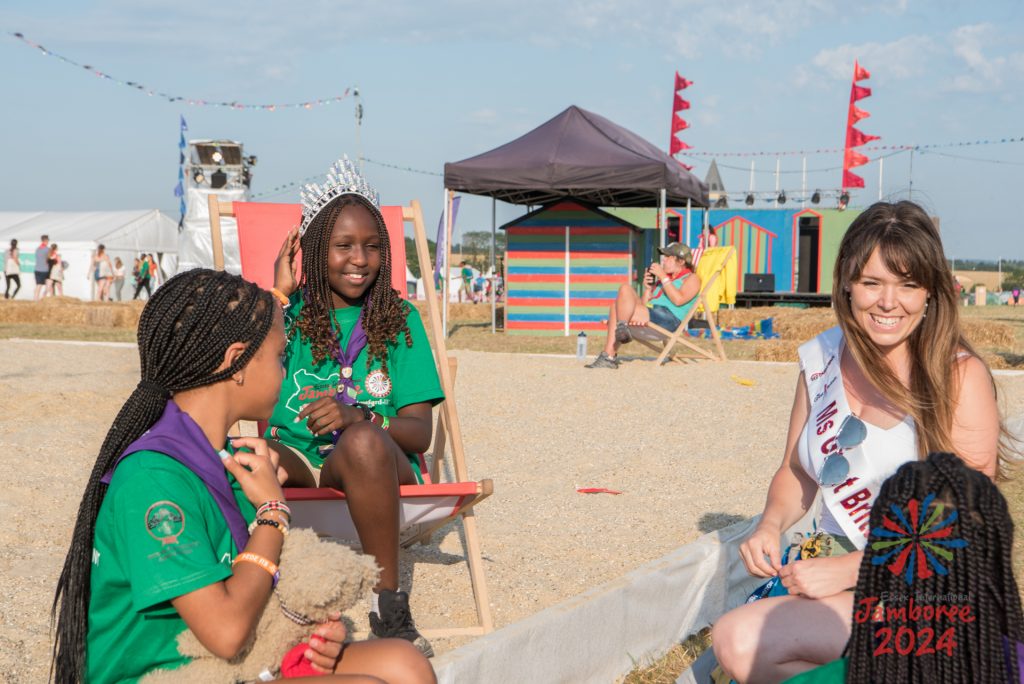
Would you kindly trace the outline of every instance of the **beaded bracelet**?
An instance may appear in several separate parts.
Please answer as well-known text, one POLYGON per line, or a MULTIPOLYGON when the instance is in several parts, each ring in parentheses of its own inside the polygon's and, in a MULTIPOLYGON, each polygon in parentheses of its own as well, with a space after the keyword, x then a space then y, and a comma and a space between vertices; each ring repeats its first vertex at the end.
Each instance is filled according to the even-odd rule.
POLYGON ((249 534, 252 534, 258 526, 269 525, 275 527, 283 536, 287 536, 289 529, 289 525, 285 523, 269 518, 256 518, 248 527, 249 534))
POLYGON ((278 566, 264 557, 251 552, 242 552, 232 562, 232 567, 240 562, 248 562, 256 565, 260 567, 270 574, 272 579, 272 586, 275 588, 280 578, 280 572, 278 566))
POLYGON ((382 430, 387 431, 390 425, 390 420, 388 416, 384 415, 380 415, 381 420, 381 424, 380 426, 382 430))
POLYGON ((263 514, 272 511, 279 511, 285 514, 290 522, 292 517, 290 508, 283 502, 278 500, 265 501, 257 510, 256 515, 257 518, 262 517, 263 514))

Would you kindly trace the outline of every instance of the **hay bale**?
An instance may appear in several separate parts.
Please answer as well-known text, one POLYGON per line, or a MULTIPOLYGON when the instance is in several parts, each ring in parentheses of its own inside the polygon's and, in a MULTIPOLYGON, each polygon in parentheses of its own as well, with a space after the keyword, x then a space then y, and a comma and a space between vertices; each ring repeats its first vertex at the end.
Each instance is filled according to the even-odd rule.
POLYGON ((962 323, 963 331, 968 340, 975 346, 985 348, 995 348, 1003 350, 1012 350, 1015 345, 1015 336, 1013 328, 1009 324, 1000 322, 975 318, 963 318, 962 323))
POLYGON ((754 352, 754 359, 758 361, 769 361, 792 362, 798 361, 798 357, 797 350, 804 340, 781 339, 776 340, 769 340, 758 342, 754 352))

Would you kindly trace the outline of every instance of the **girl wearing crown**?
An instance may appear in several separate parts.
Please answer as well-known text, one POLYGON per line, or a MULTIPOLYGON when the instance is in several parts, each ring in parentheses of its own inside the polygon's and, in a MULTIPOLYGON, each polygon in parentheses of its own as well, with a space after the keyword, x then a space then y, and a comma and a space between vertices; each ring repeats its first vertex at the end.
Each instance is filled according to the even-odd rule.
POLYGON ((420 314, 391 287, 391 250, 378 196, 345 158, 329 171, 325 188, 315 184, 304 189, 302 225, 289 231, 276 262, 274 294, 286 305, 287 348, 284 356, 285 378, 266 436, 288 474, 287 486, 336 488, 344 491, 363 551, 373 556, 382 570, 369 619, 374 636, 405 638, 431 657, 431 645, 418 633, 410 613, 408 593, 398 588, 399 485, 423 482, 415 454, 427 450, 432 437, 431 407, 444 398, 420 314), (301 249, 301 276, 297 275, 301 249))

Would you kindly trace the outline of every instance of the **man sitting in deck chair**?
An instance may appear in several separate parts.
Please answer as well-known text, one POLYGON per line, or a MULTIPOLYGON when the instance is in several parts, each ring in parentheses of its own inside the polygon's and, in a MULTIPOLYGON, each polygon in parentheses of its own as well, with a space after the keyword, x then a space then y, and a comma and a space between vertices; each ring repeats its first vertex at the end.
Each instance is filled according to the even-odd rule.
POLYGON ((433 655, 430 645, 419 633, 410 614, 408 593, 399 590, 399 486, 423 482, 416 454, 428 450, 432 435, 431 407, 444 399, 429 343, 419 313, 392 288, 390 244, 378 197, 346 158, 329 174, 325 187, 311 186, 305 191, 301 226, 289 232, 276 262, 273 292, 283 303, 288 344, 283 361, 285 379, 265 437, 288 475, 287 487, 331 487, 344 491, 363 552, 373 556, 382 570, 369 616, 372 633, 379 637, 400 637, 414 643, 425 655, 433 655), (297 275, 300 245, 302 254, 301 280, 297 275))
POLYGON ((633 339, 628 326, 645 326, 649 323, 653 323, 667 330, 674 331, 696 303, 701 287, 700 279, 693 272, 692 254, 689 247, 679 242, 673 242, 658 250, 662 256, 659 263, 652 263, 645 274, 643 297, 638 297, 631 284, 624 284, 620 287, 615 302, 610 308, 608 322, 608 335, 604 349, 587 368, 618 368, 617 348, 633 339))

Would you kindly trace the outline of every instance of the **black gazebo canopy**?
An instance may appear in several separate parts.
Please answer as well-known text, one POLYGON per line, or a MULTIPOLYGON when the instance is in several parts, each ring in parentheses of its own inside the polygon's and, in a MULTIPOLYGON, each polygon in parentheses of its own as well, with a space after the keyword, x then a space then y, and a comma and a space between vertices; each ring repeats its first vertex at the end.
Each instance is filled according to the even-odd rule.
POLYGON ((667 205, 682 206, 690 200, 693 206, 708 207, 708 186, 684 168, 679 162, 641 137, 603 117, 572 105, 557 116, 515 140, 485 153, 460 161, 445 164, 445 187, 451 190, 492 197, 513 204, 540 205, 569 196, 605 207, 653 207, 659 204, 661 191, 665 189, 667 205))

